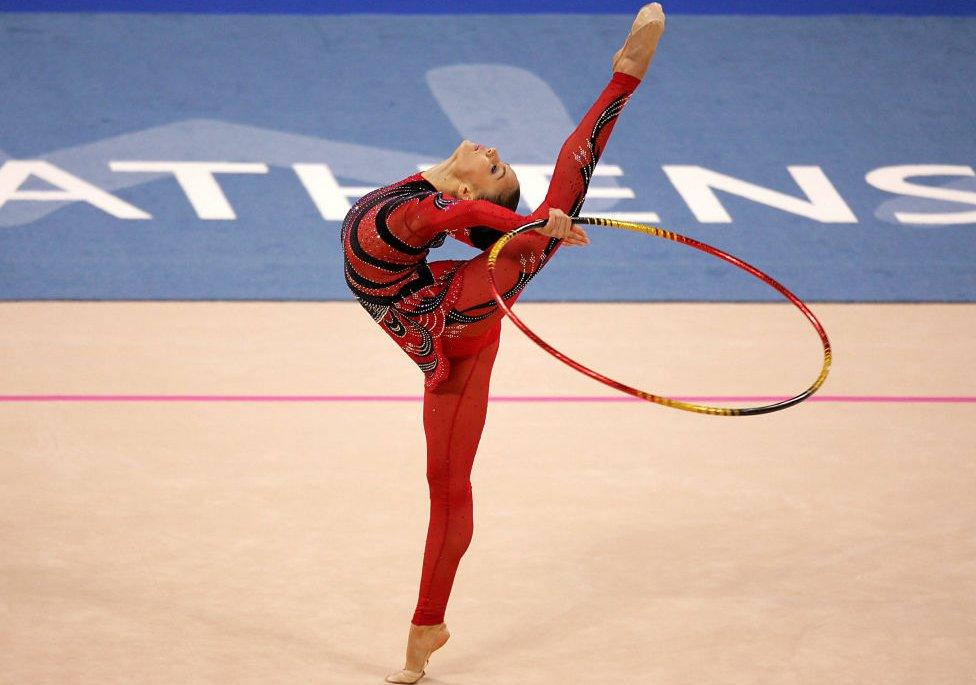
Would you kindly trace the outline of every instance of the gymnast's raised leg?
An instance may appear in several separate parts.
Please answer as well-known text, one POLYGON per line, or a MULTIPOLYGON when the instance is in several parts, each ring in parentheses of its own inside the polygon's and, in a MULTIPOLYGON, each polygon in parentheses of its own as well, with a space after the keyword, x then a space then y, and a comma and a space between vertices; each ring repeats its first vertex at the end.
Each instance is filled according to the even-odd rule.
MULTIPOLYGON (((614 72, 610 81, 563 145, 559 153, 547 195, 541 207, 559 209, 573 217, 579 215, 592 173, 608 141, 617 119, 648 68, 664 28, 663 12, 657 3, 642 8, 623 47, 615 54, 612 64, 614 72)), ((511 241, 499 255, 495 267, 495 276, 501 292, 511 296, 505 301, 516 300, 528 280, 547 262, 558 247, 558 242, 539 232, 531 231, 520 235, 511 241)), ((466 263, 461 269, 464 287, 452 313, 458 319, 471 319, 462 332, 461 337, 485 337, 498 328, 502 314, 495 304, 488 276, 486 252, 466 263)))

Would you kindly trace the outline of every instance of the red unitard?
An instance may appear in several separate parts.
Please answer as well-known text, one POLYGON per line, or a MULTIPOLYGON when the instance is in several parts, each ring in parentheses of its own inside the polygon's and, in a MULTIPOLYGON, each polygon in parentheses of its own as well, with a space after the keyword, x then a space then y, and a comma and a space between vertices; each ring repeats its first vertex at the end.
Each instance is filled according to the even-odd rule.
MULTIPOLYGON (((487 412, 489 380, 497 349, 502 314, 494 301, 487 270, 487 250, 500 235, 536 219, 546 218, 551 207, 578 217, 594 169, 620 113, 640 81, 634 77, 617 72, 561 147, 545 201, 531 215, 522 215, 484 200, 460 200, 441 193, 419 173, 363 196, 349 211, 341 230, 347 284, 367 312, 425 373, 424 424, 427 441, 427 474, 431 507, 418 601, 412 622, 418 625, 441 624, 460 559, 471 542, 473 526, 470 474, 487 412), (448 235, 485 251, 467 261, 426 261, 430 249, 440 246, 448 235)), ((494 274, 507 302, 515 299, 556 250, 560 242, 532 230, 513 239, 499 255, 494 274)))

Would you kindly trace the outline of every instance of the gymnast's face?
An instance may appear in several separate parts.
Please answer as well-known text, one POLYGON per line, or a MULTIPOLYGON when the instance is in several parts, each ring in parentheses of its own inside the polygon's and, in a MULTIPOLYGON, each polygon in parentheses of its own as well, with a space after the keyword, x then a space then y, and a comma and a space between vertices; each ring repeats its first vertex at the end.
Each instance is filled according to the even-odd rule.
POLYGON ((510 198, 518 191, 519 183, 514 170, 500 158, 495 148, 483 146, 464 139, 453 154, 454 161, 453 168, 454 174, 461 183, 459 194, 463 199, 486 199, 497 202, 503 198, 510 198))

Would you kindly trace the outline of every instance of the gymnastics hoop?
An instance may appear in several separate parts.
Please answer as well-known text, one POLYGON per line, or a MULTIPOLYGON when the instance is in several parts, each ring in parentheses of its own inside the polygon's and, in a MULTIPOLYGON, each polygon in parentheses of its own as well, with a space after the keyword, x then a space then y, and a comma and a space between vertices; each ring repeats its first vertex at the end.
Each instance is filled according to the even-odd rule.
POLYGON ((524 225, 502 236, 493 246, 488 255, 488 275, 494 297, 500 308, 518 328, 543 349, 572 368, 608 386, 641 399, 668 407, 698 413, 723 416, 740 416, 764 414, 788 408, 808 398, 822 386, 828 374, 832 358, 830 343, 823 326, 806 305, 782 284, 753 266, 717 248, 677 233, 633 222, 587 217, 575 217, 572 223, 621 229, 661 238, 684 244, 727 261, 761 280, 775 289, 800 310, 812 325, 819 336, 823 346, 824 358, 820 374, 808 388, 794 397, 774 403, 755 407, 731 408, 695 404, 649 393, 612 379, 572 359, 550 345, 531 330, 507 305, 499 291, 495 276, 495 265, 502 250, 514 237, 545 224, 548 219, 540 219, 524 225))

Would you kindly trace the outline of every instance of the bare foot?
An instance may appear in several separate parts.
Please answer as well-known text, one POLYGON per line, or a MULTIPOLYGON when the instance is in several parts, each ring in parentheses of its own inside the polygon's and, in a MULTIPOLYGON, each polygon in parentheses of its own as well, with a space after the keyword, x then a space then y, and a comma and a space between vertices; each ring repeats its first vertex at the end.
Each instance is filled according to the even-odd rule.
POLYGON ((411 623, 406 652, 405 668, 398 672, 386 677, 387 682, 396 683, 414 683, 421 678, 431 654, 445 644, 449 638, 450 634, 445 623, 427 626, 421 626, 411 623))
POLYGON ((620 50, 615 53, 612 63, 613 71, 626 73, 642 80, 649 66, 665 28, 665 17, 660 3, 651 3, 642 7, 636 15, 629 34, 620 50))

